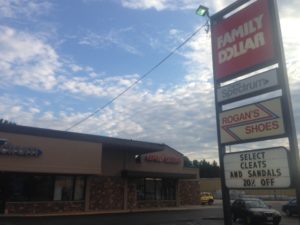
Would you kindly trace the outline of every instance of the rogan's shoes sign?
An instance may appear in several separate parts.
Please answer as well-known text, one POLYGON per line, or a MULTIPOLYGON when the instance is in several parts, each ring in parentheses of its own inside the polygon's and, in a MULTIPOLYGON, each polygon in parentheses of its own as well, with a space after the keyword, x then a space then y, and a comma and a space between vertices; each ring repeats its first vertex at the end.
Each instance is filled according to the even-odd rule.
POLYGON ((283 135, 285 134, 285 129, 282 109, 281 98, 276 98, 274 99, 268 100, 240 107, 225 111, 219 114, 221 143, 240 143, 244 141, 248 141, 261 139, 269 137, 273 137, 283 135))

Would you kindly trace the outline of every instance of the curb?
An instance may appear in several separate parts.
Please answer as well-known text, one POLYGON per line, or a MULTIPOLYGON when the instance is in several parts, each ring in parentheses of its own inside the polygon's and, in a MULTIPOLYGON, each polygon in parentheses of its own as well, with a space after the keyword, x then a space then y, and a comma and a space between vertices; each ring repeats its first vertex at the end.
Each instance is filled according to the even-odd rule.
POLYGON ((212 208, 221 207, 220 205, 214 205, 210 206, 193 206, 187 207, 167 208, 161 208, 141 209, 123 210, 119 210, 99 211, 77 212, 62 213, 58 213, 38 214, 6 214, 0 215, 0 218, 31 218, 50 217, 56 217, 77 216, 82 216, 103 215, 118 214, 139 213, 156 212, 160 212, 167 211, 165 212, 172 211, 178 211, 195 210, 199 210, 208 208, 212 208))

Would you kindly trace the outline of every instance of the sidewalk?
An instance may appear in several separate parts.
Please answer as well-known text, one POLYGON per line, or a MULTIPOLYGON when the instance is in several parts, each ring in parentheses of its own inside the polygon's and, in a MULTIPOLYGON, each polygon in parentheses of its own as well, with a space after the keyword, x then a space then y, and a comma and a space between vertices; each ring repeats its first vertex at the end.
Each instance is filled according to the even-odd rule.
POLYGON ((47 217, 68 216, 74 216, 95 215, 116 214, 135 213, 150 212, 175 211, 192 210, 196 210, 208 208, 217 208, 222 207, 222 200, 215 200, 214 204, 210 206, 206 205, 191 205, 175 207, 154 208, 142 209, 138 209, 118 210, 93 211, 81 212, 65 212, 57 213, 37 214, 7 214, 9 215, 4 214, 0 215, 0 218, 4 218, 25 217, 47 217))

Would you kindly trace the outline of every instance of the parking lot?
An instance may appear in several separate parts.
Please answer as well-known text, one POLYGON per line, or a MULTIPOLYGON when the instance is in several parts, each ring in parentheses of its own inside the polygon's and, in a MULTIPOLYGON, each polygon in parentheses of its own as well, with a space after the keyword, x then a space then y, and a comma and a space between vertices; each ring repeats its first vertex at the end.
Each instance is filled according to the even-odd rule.
MULTIPOLYGON (((155 211, 148 210, 147 212, 138 211, 134 212, 102 214, 84 215, 58 216, 26 217, 18 217, 14 218, 0 217, 0 225, 48 225, 52 224, 59 225, 71 224, 74 225, 224 225, 222 205, 222 201, 217 200, 212 206, 205 205, 193 206, 187 206, 179 208, 156 209, 155 211)), ((297 216, 289 217, 282 213, 282 220, 280 225, 300 225, 299 220, 297 216)), ((283 201, 268 201, 267 204, 280 211, 282 205, 286 202, 283 201)), ((239 225, 244 224, 243 221, 238 221, 232 224, 239 225)))

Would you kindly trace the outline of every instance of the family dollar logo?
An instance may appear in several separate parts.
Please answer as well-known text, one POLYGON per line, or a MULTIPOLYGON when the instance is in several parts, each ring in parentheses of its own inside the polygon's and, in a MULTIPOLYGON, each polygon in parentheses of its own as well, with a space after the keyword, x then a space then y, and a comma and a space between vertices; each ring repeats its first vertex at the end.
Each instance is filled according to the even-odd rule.
POLYGON ((212 24, 212 42, 214 66, 216 80, 227 80, 242 74, 243 73, 255 70, 260 66, 266 66, 266 64, 270 64, 274 61, 276 57, 274 45, 271 19, 268 4, 268 0, 259 0, 225 19, 221 21, 217 21, 212 24))
POLYGON ((232 59, 245 54, 249 51, 256 49, 266 44, 264 34, 261 30, 262 30, 263 26, 262 20, 264 15, 262 14, 252 19, 241 25, 222 35, 217 38, 218 52, 218 63, 221 64, 232 59), (239 40, 242 39, 242 40, 237 43, 237 40, 239 40), (243 39, 244 37, 248 37, 244 40, 243 39))

